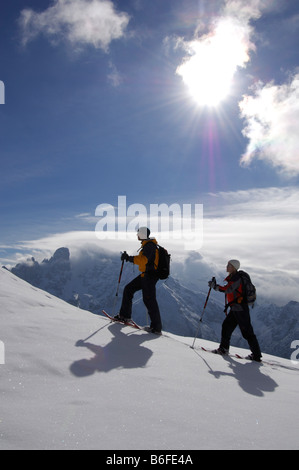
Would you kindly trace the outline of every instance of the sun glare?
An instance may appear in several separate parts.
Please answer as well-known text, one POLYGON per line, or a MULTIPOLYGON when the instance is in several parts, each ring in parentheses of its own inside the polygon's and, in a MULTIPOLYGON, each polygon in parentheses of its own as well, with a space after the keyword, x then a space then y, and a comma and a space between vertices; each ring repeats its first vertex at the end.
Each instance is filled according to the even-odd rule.
POLYGON ((207 35, 199 39, 188 43, 188 51, 190 55, 177 69, 177 74, 181 76, 184 82, 187 86, 192 97, 199 105, 216 106, 227 97, 230 91, 234 74, 238 66, 243 66, 249 59, 248 50, 250 46, 246 32, 236 23, 227 18, 218 24, 213 34, 207 35))

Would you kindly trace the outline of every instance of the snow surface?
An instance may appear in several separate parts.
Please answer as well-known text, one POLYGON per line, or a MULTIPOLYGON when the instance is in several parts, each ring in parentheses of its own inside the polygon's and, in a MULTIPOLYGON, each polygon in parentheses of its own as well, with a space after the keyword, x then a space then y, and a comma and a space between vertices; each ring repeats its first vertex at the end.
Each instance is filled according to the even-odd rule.
MULTIPOLYGON (((194 350, 189 347, 194 339, 170 334, 160 337, 110 322, 106 319, 75 307, 27 283, 4 269, 0 269, 1 325, 0 338, 5 348, 5 363, 0 365, 0 449, 128 449, 135 450, 246 449, 298 449, 298 405, 299 365, 290 360, 264 355, 264 359, 273 363, 264 365, 231 358, 223 358, 201 350, 200 345, 212 347, 216 344, 197 338, 194 350)), ((238 349, 239 353, 248 352, 238 349)))

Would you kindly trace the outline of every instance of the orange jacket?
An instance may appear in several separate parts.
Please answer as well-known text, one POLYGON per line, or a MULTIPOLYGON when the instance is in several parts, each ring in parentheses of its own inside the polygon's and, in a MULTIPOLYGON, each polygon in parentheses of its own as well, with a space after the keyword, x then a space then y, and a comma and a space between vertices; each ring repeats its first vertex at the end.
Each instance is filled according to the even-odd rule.
POLYGON ((218 290, 225 293, 226 299, 226 304, 232 305, 233 304, 240 304, 243 300, 242 287, 241 278, 238 272, 234 273, 236 274, 231 274, 224 280, 228 283, 224 286, 218 286, 218 290))
POLYGON ((145 273, 153 273, 157 269, 158 265, 159 255, 157 247, 157 242, 155 238, 142 240, 141 246, 141 250, 139 254, 133 257, 133 263, 139 266, 139 270, 142 274, 141 275, 143 278, 145 273))

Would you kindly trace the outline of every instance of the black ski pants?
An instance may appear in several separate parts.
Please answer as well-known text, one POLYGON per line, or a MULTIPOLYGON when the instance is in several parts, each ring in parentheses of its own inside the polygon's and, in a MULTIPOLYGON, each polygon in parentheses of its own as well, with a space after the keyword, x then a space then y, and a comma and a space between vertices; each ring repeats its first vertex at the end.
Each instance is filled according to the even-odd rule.
POLYGON ((250 318, 249 308, 247 304, 244 304, 241 311, 230 310, 223 323, 222 328, 221 346, 226 349, 229 349, 231 336, 236 327, 239 326, 243 337, 246 339, 253 355, 257 357, 261 357, 261 352, 260 347, 252 326, 250 318))
POLYGON ((131 318, 132 312, 132 302, 134 293, 142 289, 143 301, 148 311, 149 316, 151 320, 151 327, 158 331, 162 331, 162 326, 159 308, 156 298, 156 284, 159 278, 150 276, 146 274, 142 277, 140 275, 127 284, 124 289, 122 303, 121 308, 119 314, 127 318, 131 318))

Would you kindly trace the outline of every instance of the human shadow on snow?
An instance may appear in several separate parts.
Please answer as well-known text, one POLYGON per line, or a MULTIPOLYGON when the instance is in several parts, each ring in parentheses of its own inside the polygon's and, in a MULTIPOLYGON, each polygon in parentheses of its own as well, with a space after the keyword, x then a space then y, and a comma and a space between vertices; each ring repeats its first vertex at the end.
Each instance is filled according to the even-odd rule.
POLYGON ((264 397, 266 392, 274 392, 278 385, 271 377, 265 374, 261 370, 263 366, 262 363, 252 362, 242 362, 229 356, 219 356, 219 360, 223 359, 226 360, 232 372, 228 372, 213 370, 205 359, 201 356, 200 356, 209 368, 209 373, 218 379, 222 376, 229 376, 236 379, 241 389, 247 393, 259 397, 264 397))
POLYGON ((70 367, 70 371, 77 377, 84 377, 89 376, 97 372, 102 372, 106 373, 116 369, 129 369, 145 367, 153 353, 151 350, 143 346, 142 343, 157 338, 147 333, 141 334, 130 334, 126 328, 126 334, 122 330, 123 326, 117 323, 113 323, 107 328, 112 332, 113 337, 107 345, 102 346, 83 340, 77 341, 76 346, 86 348, 92 352, 93 356, 88 359, 84 358, 73 362, 70 367))

